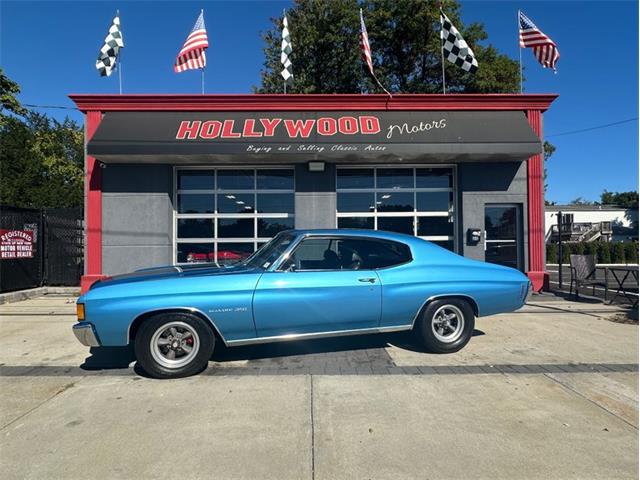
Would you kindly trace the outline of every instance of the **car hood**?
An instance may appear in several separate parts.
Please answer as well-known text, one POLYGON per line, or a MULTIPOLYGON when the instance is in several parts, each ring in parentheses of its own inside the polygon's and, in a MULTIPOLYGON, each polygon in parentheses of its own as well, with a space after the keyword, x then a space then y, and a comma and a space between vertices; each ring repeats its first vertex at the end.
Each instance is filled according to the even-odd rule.
POLYGON ((203 276, 215 276, 257 272, 259 270, 254 267, 249 267, 243 264, 220 267, 213 264, 196 264, 192 265, 169 265, 137 270, 130 273, 112 276, 96 282, 91 286, 90 290, 92 290, 110 286, 172 278, 203 276))

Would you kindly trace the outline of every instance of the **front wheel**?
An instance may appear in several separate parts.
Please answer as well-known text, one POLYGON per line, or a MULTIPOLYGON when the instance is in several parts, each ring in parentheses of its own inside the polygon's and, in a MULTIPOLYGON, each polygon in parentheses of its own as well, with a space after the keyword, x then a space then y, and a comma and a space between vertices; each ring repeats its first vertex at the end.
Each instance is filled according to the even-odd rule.
POLYGON ((420 341, 429 351, 437 353, 451 353, 459 351, 469 342, 474 330, 474 312, 468 302, 462 299, 452 298, 432 301, 421 312, 416 330, 417 335, 420 341))
POLYGON ((184 313, 164 313, 149 318, 142 325, 135 338, 134 348, 137 361, 144 371, 154 378, 178 378, 192 375, 199 372, 205 368, 213 352, 215 341, 215 335, 207 323, 199 317, 184 313))

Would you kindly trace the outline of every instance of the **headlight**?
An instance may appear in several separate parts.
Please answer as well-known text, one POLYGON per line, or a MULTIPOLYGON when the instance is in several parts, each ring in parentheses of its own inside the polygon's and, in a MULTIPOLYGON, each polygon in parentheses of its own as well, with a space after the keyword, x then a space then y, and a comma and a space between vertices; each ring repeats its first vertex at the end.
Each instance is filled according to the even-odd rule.
POLYGON ((84 321, 85 319, 85 313, 84 304, 80 303, 78 303, 76 304, 77 310, 77 315, 78 321, 84 321))

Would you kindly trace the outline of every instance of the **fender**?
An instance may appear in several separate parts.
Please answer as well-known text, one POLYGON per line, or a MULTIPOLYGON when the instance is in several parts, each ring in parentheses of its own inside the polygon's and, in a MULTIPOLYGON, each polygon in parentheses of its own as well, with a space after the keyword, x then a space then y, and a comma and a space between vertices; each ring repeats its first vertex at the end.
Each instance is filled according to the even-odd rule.
POLYGON ((467 294, 447 293, 445 294, 440 294, 429 297, 420 307, 417 312, 413 319, 411 328, 413 329, 415 325, 416 320, 427 304, 434 300, 445 298, 463 298, 469 300, 475 315, 477 317, 479 312, 477 303, 475 299, 467 294))
POLYGON ((223 336, 213 320, 207 315, 199 309, 192 307, 176 306, 178 307, 163 307, 161 308, 148 310, 139 314, 133 320, 129 325, 127 329, 127 334, 128 344, 131 344, 131 331, 135 324, 134 332, 140 327, 136 322, 141 323, 142 318, 157 313, 177 312, 190 313, 197 315, 208 321, 216 333, 223 342, 225 346, 228 346, 227 340, 223 336))

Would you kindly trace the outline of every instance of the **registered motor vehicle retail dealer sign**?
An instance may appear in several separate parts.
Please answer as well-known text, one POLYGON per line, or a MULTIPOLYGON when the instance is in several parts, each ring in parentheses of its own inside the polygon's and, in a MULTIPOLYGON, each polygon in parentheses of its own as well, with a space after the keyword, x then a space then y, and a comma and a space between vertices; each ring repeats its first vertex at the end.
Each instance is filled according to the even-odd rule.
POLYGON ((14 230, 0 229, 0 259, 9 259, 32 258, 34 257, 33 248, 34 238, 33 231, 29 230, 14 230))

